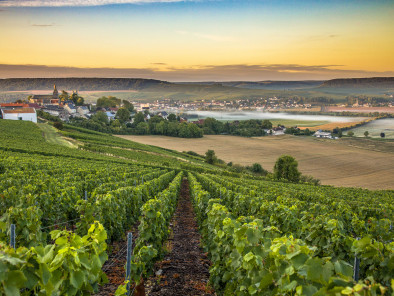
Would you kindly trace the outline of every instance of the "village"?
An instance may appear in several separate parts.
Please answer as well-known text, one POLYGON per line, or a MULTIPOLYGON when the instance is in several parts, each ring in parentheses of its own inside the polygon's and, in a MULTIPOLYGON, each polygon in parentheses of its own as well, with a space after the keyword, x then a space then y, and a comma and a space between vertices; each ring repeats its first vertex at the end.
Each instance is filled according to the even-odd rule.
MULTIPOLYGON (((83 118, 88 119, 97 112, 104 112, 107 116, 109 120, 115 119, 117 112, 121 106, 116 106, 104 108, 96 108, 96 103, 86 104, 79 104, 75 101, 60 96, 55 84, 53 93, 48 95, 35 95, 29 96, 28 101, 23 100, 13 103, 3 103, 0 105, 2 118, 7 119, 12 119, 27 120, 37 122, 36 110, 41 110, 59 118, 63 121, 67 122, 72 118, 83 118)), ((274 110, 298 108, 308 109, 312 108, 312 104, 303 104, 291 99, 285 100, 274 97, 266 99, 261 98, 254 100, 248 100, 250 99, 229 101, 204 100, 188 102, 178 100, 166 99, 157 100, 152 103, 130 102, 134 107, 134 112, 145 112, 149 120, 149 113, 158 115, 166 119, 169 113, 173 113, 178 114, 186 111, 207 110, 221 111, 238 110, 276 111, 274 110)), ((79 98, 77 91, 73 91, 70 97, 75 95, 79 98)), ((183 122, 188 119, 182 118, 183 122)))
MULTIPOLYGON (((123 120, 123 124, 129 124, 128 128, 134 123, 136 114, 140 112, 144 115, 143 120, 148 123, 152 116, 157 116, 167 121, 170 114, 174 114, 178 122, 193 123, 203 128, 205 119, 197 117, 187 111, 249 111, 274 112, 293 109, 299 111, 306 110, 318 107, 311 104, 307 104, 298 99, 287 99, 274 97, 265 99, 263 98, 236 100, 231 101, 205 100, 187 102, 179 100, 166 99, 156 100, 151 103, 123 100, 111 97, 116 103, 111 105, 104 106, 98 103, 100 99, 93 103, 85 103, 83 98, 78 95, 78 91, 74 91, 70 94, 63 90, 60 95, 55 84, 52 94, 38 95, 37 94, 29 96, 27 100, 19 100, 13 103, 0 103, 0 114, 2 119, 7 119, 31 121, 36 123, 38 120, 37 110, 41 114, 44 112, 52 116, 58 117, 62 121, 68 123, 79 119, 84 120, 89 120, 100 113, 100 116, 104 116, 109 124, 115 123, 116 119, 120 118, 118 111, 125 108, 130 111, 126 120, 123 120)), ((294 133, 287 131, 285 126, 282 125, 270 128, 263 128, 264 134, 271 135, 282 135, 286 133, 294 133)), ((318 130, 312 135, 319 138, 337 139, 330 131, 318 130)), ((361 100, 356 99, 352 105, 346 107, 355 108, 362 106, 365 107, 371 107, 368 104, 360 105, 361 100)), ((231 123, 238 126, 240 121, 236 120, 231 123)), ((297 127, 292 127, 292 131, 297 130, 297 127)), ((394 107, 391 102, 388 107, 394 107)))

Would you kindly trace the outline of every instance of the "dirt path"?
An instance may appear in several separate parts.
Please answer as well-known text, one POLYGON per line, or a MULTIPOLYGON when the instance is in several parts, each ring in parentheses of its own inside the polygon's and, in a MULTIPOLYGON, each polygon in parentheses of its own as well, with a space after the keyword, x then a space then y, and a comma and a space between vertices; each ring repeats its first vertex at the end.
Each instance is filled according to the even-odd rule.
POLYGON ((209 275, 209 262, 206 255, 200 247, 200 237, 195 219, 195 215, 192 206, 189 193, 189 184, 184 178, 177 208, 171 223, 172 234, 168 242, 167 248, 170 250, 163 260, 155 264, 155 275, 148 280, 146 284, 146 291, 149 296, 175 295, 184 296, 209 295, 216 295, 208 285, 209 275))
MULTIPOLYGON (((125 269, 127 250, 127 238, 126 240, 116 241, 111 244, 111 248, 112 250, 107 261, 103 266, 102 269, 108 277, 108 283, 104 285, 99 287, 99 292, 94 295, 97 296, 103 296, 114 295, 116 290, 120 285, 124 284, 125 276, 125 269)), ((133 242, 132 244, 134 247, 136 238, 138 237, 138 222, 130 230, 133 234, 133 242)))

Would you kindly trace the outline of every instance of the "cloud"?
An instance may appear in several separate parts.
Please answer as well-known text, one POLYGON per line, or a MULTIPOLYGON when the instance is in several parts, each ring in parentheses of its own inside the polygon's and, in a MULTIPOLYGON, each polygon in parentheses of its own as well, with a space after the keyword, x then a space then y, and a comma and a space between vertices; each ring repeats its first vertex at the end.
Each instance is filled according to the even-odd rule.
POLYGON ((158 62, 154 63, 150 63, 153 65, 168 65, 166 63, 158 62))
POLYGON ((190 2, 195 0, 6 0, 2 1, 0 0, 0 7, 59 7, 82 6, 97 6, 119 4, 133 4, 156 3, 161 3, 184 2, 190 2))
POLYGON ((244 64, 216 65, 196 65, 189 67, 172 67, 122 68, 86 68, 55 66, 35 65, 20 65, 0 64, 0 78, 46 77, 50 78, 59 77, 105 77, 128 78, 146 78, 157 79, 176 82, 177 81, 251 81, 274 80, 324 80, 336 78, 371 77, 381 77, 394 76, 394 71, 388 72, 377 72, 358 70, 348 70, 340 69, 341 65, 311 65, 289 64, 258 64, 254 65, 244 64))
POLYGON ((33 24, 30 26, 37 27, 49 27, 56 26, 56 24, 54 23, 50 23, 52 24, 33 24))

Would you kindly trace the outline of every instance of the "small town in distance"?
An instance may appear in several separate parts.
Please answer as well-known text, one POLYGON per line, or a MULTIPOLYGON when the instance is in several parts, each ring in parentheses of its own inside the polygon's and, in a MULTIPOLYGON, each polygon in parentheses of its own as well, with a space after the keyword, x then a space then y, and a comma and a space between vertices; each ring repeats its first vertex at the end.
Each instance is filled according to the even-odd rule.
MULTIPOLYGON (((345 102, 337 102, 323 98, 319 100, 304 98, 298 96, 288 97, 252 97, 247 99, 221 100, 204 100, 187 101, 164 98, 155 100, 151 102, 144 102, 117 98, 113 96, 102 97, 92 102, 87 102, 76 90, 69 92, 63 90, 59 91, 54 84, 52 94, 35 94, 23 99, 18 99, 13 102, 0 104, 2 118, 7 119, 27 120, 37 122, 37 112, 57 117, 63 122, 80 125, 93 119, 101 120, 107 124, 111 133, 117 133, 109 127, 116 127, 120 134, 152 134, 143 126, 137 129, 137 125, 142 122, 149 123, 151 116, 168 121, 168 115, 173 114, 179 123, 194 124, 199 128, 204 128, 204 122, 206 118, 212 118, 236 127, 241 123, 236 117, 231 118, 231 114, 239 112, 253 112, 252 120, 258 120, 269 114, 269 118, 275 118, 275 113, 286 113, 312 115, 348 115, 353 116, 358 115, 359 120, 348 121, 346 125, 342 122, 335 127, 335 123, 327 124, 306 126, 305 122, 299 126, 296 121, 276 124, 258 124, 253 127, 261 130, 242 134, 248 136, 275 135, 291 134, 312 135, 316 137, 334 139, 342 136, 344 131, 369 123, 373 120, 390 117, 394 114, 394 100, 392 94, 385 94, 381 97, 365 96, 347 96, 345 102), (230 118, 223 117, 223 113, 230 114, 230 118), (142 113, 135 122, 137 113, 142 113)), ((194 131, 183 133, 181 137, 199 137, 204 133, 198 132, 194 131)), ((231 134, 229 128, 216 131, 212 127, 209 133, 231 134)), ((385 129, 381 129, 380 136, 386 137, 385 129)), ((100 130, 99 128, 88 125, 93 129, 100 130)), ((389 132, 388 137, 392 136, 389 132)))

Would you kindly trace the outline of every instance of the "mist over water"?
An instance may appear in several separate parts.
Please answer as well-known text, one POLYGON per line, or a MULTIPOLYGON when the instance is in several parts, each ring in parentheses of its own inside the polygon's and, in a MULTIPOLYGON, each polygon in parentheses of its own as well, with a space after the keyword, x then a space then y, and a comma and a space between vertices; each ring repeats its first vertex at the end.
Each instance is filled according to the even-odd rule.
POLYGON ((199 118, 203 119, 204 118, 210 117, 214 118, 218 120, 225 120, 229 121, 238 120, 261 119, 261 120, 268 119, 300 120, 301 121, 318 121, 341 122, 356 122, 365 118, 361 117, 351 117, 339 116, 317 115, 304 115, 300 114, 280 113, 263 112, 255 111, 237 111, 231 112, 209 111, 187 111, 183 113, 190 115, 194 115, 199 118))

